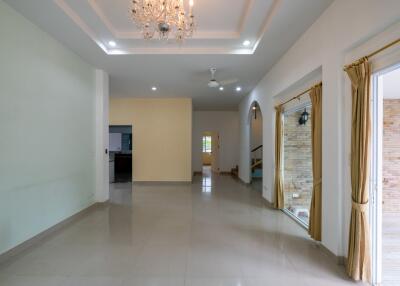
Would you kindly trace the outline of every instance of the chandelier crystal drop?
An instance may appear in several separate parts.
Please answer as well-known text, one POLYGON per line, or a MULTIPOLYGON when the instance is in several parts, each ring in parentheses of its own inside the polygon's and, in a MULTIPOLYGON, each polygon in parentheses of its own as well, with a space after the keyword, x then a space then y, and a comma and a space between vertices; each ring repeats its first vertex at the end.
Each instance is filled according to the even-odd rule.
POLYGON ((182 42, 186 38, 192 37, 195 29, 195 24, 193 10, 193 0, 189 0, 189 12, 187 13, 184 6, 184 0, 132 0, 133 6, 131 11, 133 20, 138 27, 142 32, 144 39, 150 39, 154 38, 155 34, 158 33, 160 39, 169 39, 172 34, 178 42, 182 42))

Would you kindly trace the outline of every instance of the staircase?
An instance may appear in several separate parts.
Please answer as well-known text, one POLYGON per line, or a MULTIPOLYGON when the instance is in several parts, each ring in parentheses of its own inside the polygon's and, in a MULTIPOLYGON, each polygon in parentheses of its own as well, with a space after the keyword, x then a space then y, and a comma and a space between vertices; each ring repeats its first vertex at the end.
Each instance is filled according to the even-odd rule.
POLYGON ((263 164, 262 155, 262 151, 263 145, 261 145, 251 150, 251 169, 252 177, 253 179, 262 178, 262 172, 263 164))
MULTIPOLYGON (((263 145, 261 145, 251 150, 251 158, 252 156, 251 163, 251 169, 252 177, 253 179, 257 179, 262 178, 262 170, 263 166, 262 155, 262 151, 263 145), (258 152, 256 151, 261 150, 258 152)), ((239 168, 237 165, 236 167, 231 169, 231 174, 232 176, 238 178, 239 168)))

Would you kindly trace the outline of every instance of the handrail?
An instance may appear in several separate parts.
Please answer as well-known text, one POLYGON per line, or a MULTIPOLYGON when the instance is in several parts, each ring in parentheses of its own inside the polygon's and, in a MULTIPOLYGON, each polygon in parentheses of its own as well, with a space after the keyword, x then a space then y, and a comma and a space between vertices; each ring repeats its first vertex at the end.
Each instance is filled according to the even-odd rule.
POLYGON ((258 166, 262 164, 262 159, 261 159, 257 161, 250 167, 253 169, 258 166))
POLYGON ((263 145, 259 145, 259 146, 251 150, 252 153, 263 147, 263 145))

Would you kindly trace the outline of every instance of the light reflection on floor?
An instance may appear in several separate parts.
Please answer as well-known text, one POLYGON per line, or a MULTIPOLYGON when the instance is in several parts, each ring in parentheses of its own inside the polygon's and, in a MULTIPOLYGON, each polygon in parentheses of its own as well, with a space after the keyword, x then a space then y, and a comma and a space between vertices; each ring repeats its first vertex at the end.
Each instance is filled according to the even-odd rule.
POLYGON ((77 286, 81 285, 90 286, 238 286, 291 286, 362 286, 348 280, 345 275, 344 267, 340 266, 316 243, 309 239, 307 231, 281 212, 266 206, 259 189, 243 184, 230 176, 209 173, 204 184, 211 192, 202 192, 203 178, 197 175, 191 184, 171 183, 133 183, 113 184, 110 188, 110 201, 91 209, 41 241, 0 265, 0 286, 77 286))
POLYGON ((203 170, 202 185, 202 192, 205 193, 211 193, 212 191, 212 175, 211 166, 203 166, 203 170))

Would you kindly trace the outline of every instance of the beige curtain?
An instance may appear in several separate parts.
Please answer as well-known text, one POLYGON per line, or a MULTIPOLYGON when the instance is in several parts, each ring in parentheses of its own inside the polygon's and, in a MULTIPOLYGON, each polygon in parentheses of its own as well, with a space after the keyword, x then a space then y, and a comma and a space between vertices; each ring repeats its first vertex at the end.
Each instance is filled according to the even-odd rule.
POLYGON ((318 241, 321 241, 321 225, 322 191, 322 83, 312 88, 309 94, 312 102, 311 122, 312 134, 312 159, 313 181, 313 187, 312 198, 310 208, 309 233, 312 238, 318 241))
POLYGON ((351 169, 352 205, 350 227, 348 253, 348 262, 346 268, 348 274, 352 279, 357 280, 370 281, 370 271, 371 266, 370 259, 369 228, 367 211, 368 211, 369 188, 368 187, 369 165, 370 129, 370 82, 371 74, 369 60, 365 58, 345 69, 352 83, 352 120, 351 143, 351 169))
POLYGON ((282 122, 282 105, 275 107, 276 111, 275 130, 275 187, 274 185, 275 198, 274 207, 281 210, 284 206, 284 199, 282 179, 282 172, 281 168, 282 162, 282 139, 283 135, 282 122))

